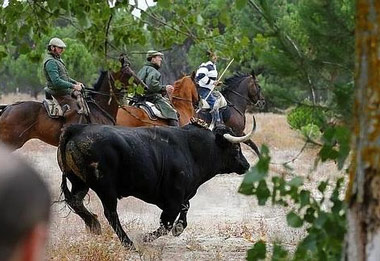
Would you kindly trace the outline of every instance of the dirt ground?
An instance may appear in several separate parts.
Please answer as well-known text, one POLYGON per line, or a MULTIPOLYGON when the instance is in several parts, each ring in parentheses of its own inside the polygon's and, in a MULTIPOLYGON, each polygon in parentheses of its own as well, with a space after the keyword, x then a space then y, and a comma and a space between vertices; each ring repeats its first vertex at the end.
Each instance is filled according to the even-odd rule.
MULTIPOLYGON (((48 185, 54 200, 59 202, 54 203, 52 207, 52 219, 50 229, 50 238, 46 255, 46 260, 245 260, 246 252, 257 240, 261 239, 270 243, 279 242, 289 249, 293 249, 297 243, 304 235, 304 229, 292 229, 287 226, 285 216, 291 207, 287 208, 268 206, 259 206, 254 198, 236 193, 243 177, 235 174, 225 174, 217 176, 201 186, 196 195, 190 202, 191 206, 188 215, 188 226, 182 235, 175 237, 170 234, 162 237, 152 243, 143 243, 141 239, 144 234, 158 228, 160 211, 156 206, 148 204, 132 197, 119 200, 118 211, 122 225, 136 245, 138 251, 128 251, 123 248, 112 230, 104 218, 102 207, 96 195, 91 191, 85 200, 88 208, 99 216, 102 226, 102 235, 96 236, 87 232, 83 223, 76 214, 72 213, 60 200, 60 187, 61 175, 56 158, 56 148, 36 140, 31 140, 15 153, 27 159, 40 173, 48 185)), ((265 143, 270 149, 273 163, 280 163, 293 159, 298 153, 304 144, 301 135, 289 128, 284 115, 266 114, 255 114, 258 126, 253 140, 260 146, 265 143)), ((294 173, 308 176, 306 187, 312 189, 313 193, 318 194, 316 187, 317 182, 328 177, 336 176, 337 170, 333 163, 321 164, 316 172, 311 172, 318 148, 308 146, 301 155, 291 165, 294 169, 294 173)), ((257 161, 257 157, 246 145, 242 145, 244 153, 252 165, 257 161)), ((271 164, 271 175, 284 174, 281 165, 271 164)), ((250 122, 252 116, 248 114, 247 118, 250 122)))

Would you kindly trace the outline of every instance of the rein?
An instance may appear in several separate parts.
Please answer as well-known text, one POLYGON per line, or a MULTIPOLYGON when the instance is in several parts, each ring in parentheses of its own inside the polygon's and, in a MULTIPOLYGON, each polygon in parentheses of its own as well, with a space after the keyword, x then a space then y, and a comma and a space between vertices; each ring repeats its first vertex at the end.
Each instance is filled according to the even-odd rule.
POLYGON ((193 101, 189 99, 187 99, 177 96, 171 96, 172 99, 175 99, 187 102, 192 103, 193 101))
MULTIPOLYGON (((250 99, 246 97, 234 90, 232 90, 228 88, 224 90, 227 91, 231 92, 236 95, 242 98, 246 101, 248 102, 248 104, 256 106, 260 106, 261 102, 259 98, 258 97, 256 102, 252 102, 251 99, 250 99)), ((259 96, 258 91, 257 91, 255 95, 257 97, 259 96)))
MULTIPOLYGON (((85 101, 90 104, 94 104, 107 118, 109 118, 114 125, 116 125, 116 120, 103 108, 94 100, 87 100, 89 101, 85 101)), ((91 122, 90 119, 89 122, 91 122)))
POLYGON ((254 104, 250 99, 235 91, 230 89, 225 89, 225 90, 233 93, 238 96, 242 98, 250 104, 254 104))

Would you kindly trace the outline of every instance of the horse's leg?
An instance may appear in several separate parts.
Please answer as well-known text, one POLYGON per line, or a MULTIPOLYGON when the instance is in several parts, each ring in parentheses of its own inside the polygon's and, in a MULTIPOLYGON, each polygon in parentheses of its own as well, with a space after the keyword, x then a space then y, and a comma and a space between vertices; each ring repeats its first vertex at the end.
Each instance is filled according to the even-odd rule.
POLYGON ((77 214, 83 219, 86 225, 92 233, 97 234, 101 234, 101 226, 98 220, 96 215, 88 211, 83 204, 83 200, 85 196, 89 191, 89 187, 79 178, 72 172, 67 173, 63 174, 61 188, 64 194, 67 203, 75 212, 77 214), (66 181, 66 177, 70 180, 72 186, 71 193, 68 188, 66 181))
POLYGON ((260 157, 260 152, 257 146, 253 141, 249 139, 250 140, 244 141, 244 143, 254 150, 258 157, 260 157))
POLYGON ((181 207, 180 214, 178 219, 175 223, 173 227, 172 232, 173 236, 177 236, 181 235, 184 230, 187 226, 187 213, 190 206, 190 205, 189 201, 187 201, 181 205, 181 207))

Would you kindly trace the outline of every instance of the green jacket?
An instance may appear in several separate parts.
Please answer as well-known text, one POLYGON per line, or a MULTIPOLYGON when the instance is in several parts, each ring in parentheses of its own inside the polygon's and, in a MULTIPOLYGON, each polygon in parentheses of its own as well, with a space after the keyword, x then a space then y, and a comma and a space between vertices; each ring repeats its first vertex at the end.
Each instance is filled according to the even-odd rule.
POLYGON ((70 78, 64 63, 62 59, 54 57, 52 54, 48 53, 45 57, 43 61, 43 70, 47 81, 47 85, 44 90, 52 95, 61 96, 66 95, 71 93, 73 86, 76 82, 76 81, 70 78))
POLYGON ((153 64, 150 61, 143 66, 137 74, 138 78, 142 80, 148 87, 146 91, 146 95, 149 96, 156 94, 157 94, 161 95, 162 91, 166 90, 166 86, 162 84, 161 79, 161 74, 158 70, 157 65, 153 64))
POLYGON ((168 100, 167 100, 162 96, 162 92, 166 90, 166 86, 161 83, 161 74, 158 70, 157 65, 147 62, 137 74, 138 78, 142 80, 149 88, 145 91, 145 96, 147 100, 154 103, 156 107, 160 110, 163 116, 168 119, 178 120, 177 113, 175 109, 171 105, 168 100))

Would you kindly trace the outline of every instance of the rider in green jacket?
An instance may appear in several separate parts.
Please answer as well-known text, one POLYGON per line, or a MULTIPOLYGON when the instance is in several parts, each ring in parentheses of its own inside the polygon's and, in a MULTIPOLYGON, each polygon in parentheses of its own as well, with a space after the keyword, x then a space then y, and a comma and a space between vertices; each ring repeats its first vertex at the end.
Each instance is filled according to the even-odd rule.
POLYGON ((139 79, 140 79, 147 85, 147 89, 144 95, 147 101, 154 103, 156 107, 160 110, 163 116, 169 120, 169 125, 174 126, 178 126, 178 118, 176 110, 173 108, 167 99, 163 97, 163 94, 172 92, 174 88, 170 85, 166 85, 166 86, 161 83, 161 74, 158 70, 161 66, 163 55, 162 53, 157 51, 152 50, 147 52, 147 62, 140 70, 137 75, 139 79))
MULTIPOLYGON (((82 104, 78 104, 78 101, 82 99, 81 96, 81 92, 83 84, 70 78, 64 63, 61 58, 61 56, 64 51, 66 47, 65 43, 61 39, 57 38, 52 38, 49 43, 48 48, 48 52, 45 57, 43 61, 43 69, 47 82, 47 86, 45 87, 46 97, 49 99, 52 95, 60 105, 69 104, 69 109, 73 109, 72 112, 77 111, 78 113, 82 113, 82 104), (76 101, 73 99, 75 97, 76 101)), ((65 115, 66 118, 69 115, 65 115)))

